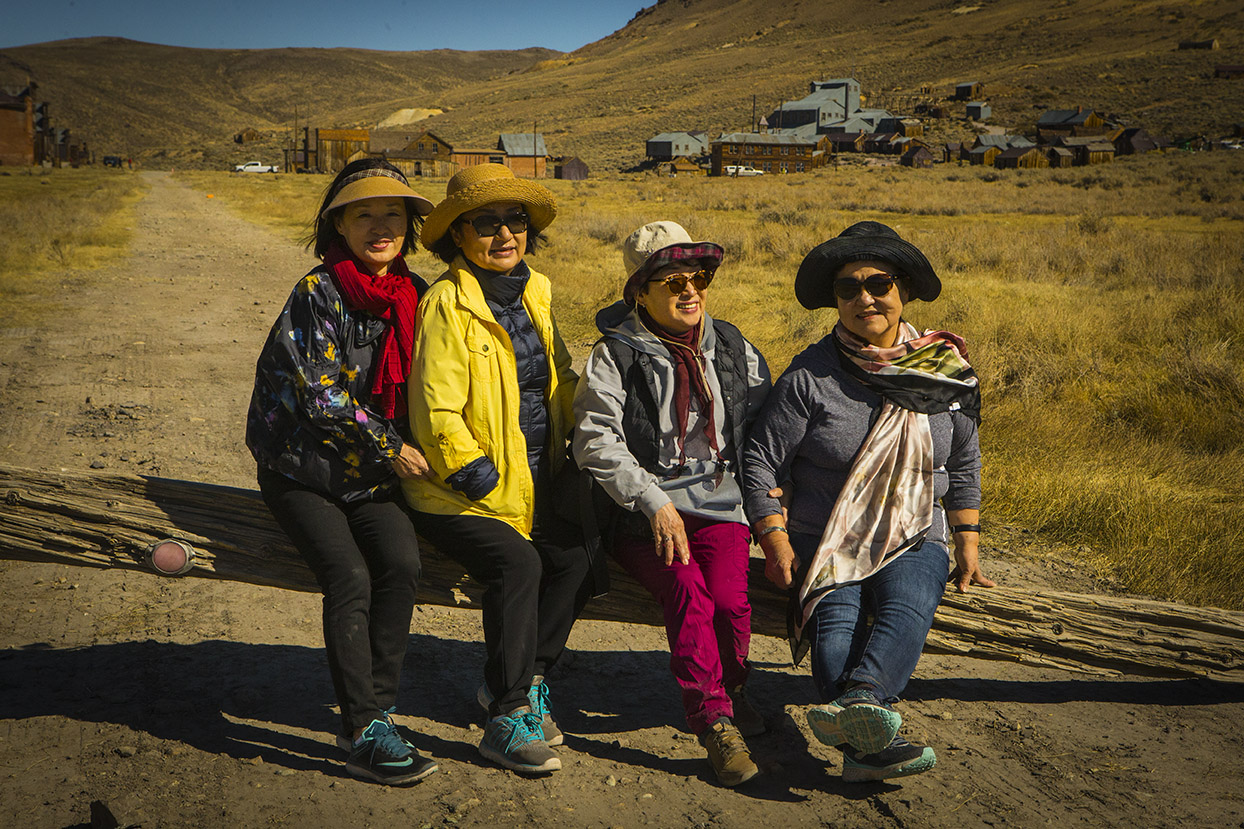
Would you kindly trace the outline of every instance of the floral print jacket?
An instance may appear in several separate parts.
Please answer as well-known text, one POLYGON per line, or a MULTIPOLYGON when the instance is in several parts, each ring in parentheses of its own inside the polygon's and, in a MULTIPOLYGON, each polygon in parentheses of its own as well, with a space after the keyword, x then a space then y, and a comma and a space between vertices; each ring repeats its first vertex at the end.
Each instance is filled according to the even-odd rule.
MULTIPOLYGON (((256 378, 247 418, 246 443, 258 464, 343 502, 378 499, 396 493, 398 480, 390 464, 410 435, 405 416, 390 422, 368 407, 374 359, 389 326, 369 313, 348 309, 326 269, 322 266, 310 272, 297 284, 268 336, 256 366, 256 378)), ((421 295, 426 284, 416 276, 415 285, 421 295)))

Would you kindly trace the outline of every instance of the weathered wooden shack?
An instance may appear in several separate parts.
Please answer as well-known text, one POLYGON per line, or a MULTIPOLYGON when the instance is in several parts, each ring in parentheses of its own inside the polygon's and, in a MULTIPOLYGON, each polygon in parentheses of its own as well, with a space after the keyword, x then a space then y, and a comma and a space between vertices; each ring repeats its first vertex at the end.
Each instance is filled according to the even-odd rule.
POLYGON ((316 129, 316 166, 320 171, 334 175, 342 169, 352 158, 369 152, 370 134, 368 129, 316 129))
POLYGON ((919 119, 902 117, 884 117, 877 122, 876 132, 896 134, 905 137, 917 137, 924 135, 924 125, 919 119))
POLYGON ((1111 138, 1117 155, 1126 155, 1150 152, 1158 149, 1158 143, 1142 128, 1136 127, 1121 130, 1111 138))
POLYGON ((505 152, 508 165, 516 177, 531 178, 545 178, 547 174, 547 152, 543 135, 538 133, 516 133, 512 134, 500 134, 495 149, 505 152))
POLYGON ((1056 146, 1051 146, 1044 148, 1050 168, 1065 168, 1074 166, 1074 156, 1071 150, 1064 147, 1056 146))
POLYGON ((708 170, 687 156, 681 156, 670 161, 659 163, 654 169, 655 174, 662 177, 695 176, 708 175, 708 170))
POLYGON ((969 150, 967 159, 972 166, 993 166, 995 160, 1002 151, 1000 147, 992 145, 982 145, 969 150))
POLYGON ((1078 106, 1074 109, 1047 111, 1040 116, 1036 124, 1038 140, 1047 143, 1058 137, 1077 137, 1103 135, 1107 129, 1106 120, 1094 110, 1078 106))
POLYGON ((554 160, 554 178, 565 180, 586 180, 589 176, 589 167, 580 157, 560 157, 554 160))
POLYGON ((37 163, 34 92, 30 86, 22 90, 11 93, 0 90, 0 166, 30 166, 37 163))
POLYGON ((892 143, 899 134, 890 132, 882 132, 884 133, 865 134, 862 146, 861 151, 868 153, 879 154, 887 154, 893 151, 892 147, 892 143))
POLYGON ((979 98, 982 96, 984 85, 977 81, 969 81, 956 84, 953 96, 955 100, 971 101, 979 98))
POLYGON ((1113 162, 1116 153, 1114 145, 1102 137, 1071 137, 1058 139, 1054 144, 1064 147, 1072 152, 1075 166, 1083 166, 1113 162))
POLYGON ((427 176, 446 177, 452 176, 458 169, 452 160, 453 148, 447 141, 428 131, 394 130, 378 130, 371 133, 370 154, 377 157, 382 157, 399 168, 409 177, 427 176))
POLYGON ((942 155, 942 162, 948 162, 957 161, 961 160, 962 142, 947 142, 941 147, 942 155))
POLYGON ((971 119, 979 121, 987 120, 991 117, 992 113, 990 105, 987 102, 973 101, 966 104, 966 116, 971 119))
POLYGON ((1206 40, 1191 40, 1181 41, 1178 45, 1178 50, 1218 50, 1220 47, 1219 41, 1215 38, 1206 40))
POLYGON ((994 158, 994 166, 1001 169, 1036 168, 1049 167, 1049 158, 1036 146, 1010 148, 1002 151, 994 158))
POLYGON ((1235 65, 1219 65, 1215 66, 1214 77, 1222 79, 1236 79, 1244 77, 1244 64, 1239 64, 1235 65))
POLYGON ((731 133, 724 134, 711 143, 711 175, 718 176, 723 175, 725 166, 750 166, 765 173, 802 173, 824 165, 831 152, 831 136, 817 136, 811 139, 788 134, 731 133))
POLYGON ((508 165, 508 158, 504 151, 487 148, 455 148, 451 159, 456 169, 460 169, 485 163, 492 163, 508 165))
POLYGON ((245 144, 260 140, 263 137, 259 130, 252 127, 248 127, 234 135, 234 142, 238 144, 245 144))
POLYGON ((862 152, 870 134, 858 132, 846 132, 844 133, 831 133, 825 136, 828 140, 830 146, 834 152, 862 152))
POLYGON ((934 156, 931 150, 927 146, 921 145, 917 145, 904 152, 900 159, 900 163, 904 166, 916 168, 927 168, 932 167, 934 160, 934 156))

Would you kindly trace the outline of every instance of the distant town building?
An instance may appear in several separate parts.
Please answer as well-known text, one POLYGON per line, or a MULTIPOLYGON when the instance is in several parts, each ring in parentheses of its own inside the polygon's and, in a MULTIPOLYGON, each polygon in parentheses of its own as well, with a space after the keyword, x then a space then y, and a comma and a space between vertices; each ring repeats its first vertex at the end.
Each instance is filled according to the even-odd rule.
POLYGON ((978 99, 982 96, 983 88, 983 84, 977 81, 970 81, 960 83, 955 86, 954 99, 966 101, 972 101, 978 99))
POLYGON ((659 163, 655 169, 655 173, 659 176, 666 177, 689 176, 700 176, 708 174, 708 170, 690 158, 681 156, 670 161, 659 163))
POLYGON ((34 89, 32 85, 23 89, 12 92, 0 90, 0 166, 32 166, 39 161, 36 144, 34 89))
POLYGON ((799 100, 783 103, 765 118, 769 129, 784 130, 809 124, 822 127, 830 123, 843 120, 861 110, 860 83, 851 77, 810 82, 808 95, 799 100))
POLYGON ((725 166, 749 166, 766 173, 801 173, 823 166, 830 153, 828 137, 822 136, 814 140, 800 138, 796 136, 754 133, 732 133, 723 135, 711 143, 711 174, 715 176, 723 175, 725 166))
POLYGON ((1158 143, 1142 128, 1129 128, 1117 131, 1111 138, 1117 155, 1126 155, 1150 152, 1158 149, 1158 143))
POLYGON ((1216 50, 1220 48, 1218 39, 1208 39, 1210 40, 1182 41, 1178 44, 1178 50, 1216 50))
POLYGON ((1074 109, 1045 111, 1039 118, 1036 125, 1039 142, 1051 142, 1058 137, 1076 137, 1102 135, 1106 130, 1106 123, 1104 118, 1093 110, 1078 106, 1074 109))
POLYGON ((645 154, 648 159, 659 161, 669 161, 681 156, 695 157, 709 153, 708 135, 700 131, 689 131, 687 132, 667 132, 661 133, 647 140, 645 146, 645 154))
POLYGON ((1049 166, 1049 158, 1037 147, 1033 145, 1028 147, 1017 147, 1004 150, 995 157, 993 163, 995 167, 1003 169, 1034 168, 1043 168, 1049 166))
POLYGON ((588 164, 578 157, 560 157, 554 160, 554 175, 555 179, 572 180, 586 180, 589 175, 588 164))
POLYGON ((529 178, 544 178, 547 174, 547 152, 543 135, 536 133, 500 134, 496 149, 505 152, 509 165, 515 176, 529 178))
POLYGON ((910 148, 901 156, 900 163, 905 166, 916 168, 927 168, 932 166, 934 161, 934 153, 926 146, 922 144, 910 148))
POLYGON ((966 116, 971 119, 981 121, 989 119, 992 114, 991 108, 989 104, 984 102, 974 101, 966 104, 966 116))
POLYGON ((1219 65, 1215 66, 1214 77, 1224 79, 1236 79, 1244 77, 1244 64, 1239 65, 1219 65))
POLYGON ((315 129, 316 136, 314 151, 314 168, 326 173, 335 175, 348 163, 356 157, 363 157, 369 152, 370 134, 367 129, 315 129))

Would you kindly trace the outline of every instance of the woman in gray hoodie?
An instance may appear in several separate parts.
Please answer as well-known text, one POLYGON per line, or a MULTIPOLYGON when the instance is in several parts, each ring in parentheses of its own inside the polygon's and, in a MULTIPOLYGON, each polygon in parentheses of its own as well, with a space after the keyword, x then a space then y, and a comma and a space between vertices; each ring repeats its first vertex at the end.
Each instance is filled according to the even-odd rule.
POLYGON ((749 670, 750 606, 747 596, 749 540, 737 464, 746 431, 771 387, 764 358, 733 326, 706 315, 708 288, 724 254, 719 244, 693 241, 685 229, 672 222, 654 222, 638 229, 622 245, 628 276, 622 300, 598 312, 597 324, 602 336, 592 350, 575 393, 574 456, 608 496, 601 540, 622 566, 656 597, 663 610, 671 653, 670 667, 681 688, 687 723, 703 744, 719 780, 726 786, 740 785, 758 772, 742 737, 764 732, 764 722, 742 693, 749 670))

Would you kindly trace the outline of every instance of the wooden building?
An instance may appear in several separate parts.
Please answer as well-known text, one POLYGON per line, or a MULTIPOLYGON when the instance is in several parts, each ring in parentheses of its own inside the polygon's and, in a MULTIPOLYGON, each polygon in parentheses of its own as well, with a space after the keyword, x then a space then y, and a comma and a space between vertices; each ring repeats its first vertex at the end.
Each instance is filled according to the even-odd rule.
POLYGON ((983 88, 983 84, 977 81, 961 82, 955 86, 954 96, 954 100, 972 101, 982 97, 983 88))
POLYGON ((1085 137, 1070 137, 1057 139, 1054 144, 1070 150, 1073 156, 1075 166, 1084 166, 1093 164, 1108 163, 1113 161, 1116 153, 1114 145, 1103 137, 1089 136, 1085 137))
POLYGON ((1224 79, 1236 79, 1244 77, 1244 64, 1239 65, 1216 65, 1214 71, 1214 77, 1224 79))
POLYGON ((1049 146, 1045 150, 1049 166, 1053 168, 1064 168, 1074 166, 1074 157, 1072 151, 1064 147, 1054 146, 1049 146))
POLYGON ((516 177, 527 178, 545 178, 547 174, 547 152, 543 135, 536 133, 499 134, 496 149, 505 153, 508 165, 516 177))
POLYGON ((708 175, 708 170, 687 156, 681 156, 670 161, 659 163, 654 169, 655 174, 661 177, 696 176, 708 175))
POLYGON ((942 148, 942 161, 947 162, 958 161, 962 160, 961 151, 962 153, 962 142, 946 142, 942 148))
POLYGON ((1105 119, 1093 110, 1078 106, 1073 110, 1049 110, 1040 116, 1036 124, 1038 140, 1042 142, 1050 142, 1059 137, 1078 137, 1103 135, 1107 129, 1105 119))
POLYGON ((589 167, 580 157, 558 157, 554 162, 554 178, 565 180, 586 180, 589 176, 589 167))
POLYGON ((909 149, 901 156, 900 163, 904 166, 916 168, 927 168, 932 167, 934 160, 934 156, 931 150, 926 146, 920 144, 909 149))
POLYGON ((659 161, 672 161, 680 157, 697 157, 709 153, 709 144, 707 134, 700 131, 688 131, 684 132, 667 132, 656 135, 645 142, 645 154, 648 159, 659 161))
POLYGON ((1178 50, 1217 50, 1221 47, 1217 38, 1213 39, 1194 41, 1181 41, 1178 45, 1178 50))
POLYGON ((456 170, 485 163, 495 163, 509 166, 506 153, 500 150, 485 148, 455 148, 451 158, 456 170))
POLYGON ((32 166, 40 160, 36 145, 34 90, 32 85, 14 94, 0 91, 0 166, 32 166))
POLYGON ((966 116, 972 120, 981 121, 989 119, 992 114, 990 105, 987 102, 973 101, 966 104, 966 116))
POLYGON ((995 157, 993 166, 1002 169, 1016 169, 1023 168, 1027 169, 1044 168, 1049 166, 1049 158, 1037 147, 1017 147, 1004 150, 995 157))
POLYGON ((711 143, 711 175, 721 176, 725 166, 751 166, 765 173, 796 173, 805 172, 823 166, 831 153, 829 136, 817 136, 811 139, 785 134, 733 133, 723 135, 711 143))
POLYGON ((919 119, 899 117, 885 117, 878 121, 875 132, 880 133, 890 133, 905 137, 919 137, 924 135, 924 125, 919 119))
POLYGON ((864 152, 865 145, 870 134, 859 132, 846 132, 844 133, 831 133, 826 135, 830 146, 834 152, 864 152))
POLYGON ((315 168, 322 172, 334 175, 355 157, 369 152, 370 138, 368 129, 316 129, 315 168))
POLYGON ((864 140, 861 149, 862 152, 877 154, 888 154, 893 152, 893 140, 900 136, 896 133, 887 133, 865 134, 864 140))
POLYGON ((238 144, 250 143, 259 140, 263 137, 259 130, 249 127, 234 135, 234 142, 238 144))
POLYGON ((370 155, 384 158, 402 170, 407 177, 431 176, 440 177, 451 177, 459 168, 453 161, 454 148, 447 141, 426 130, 415 133, 400 130, 372 131, 370 143, 370 155))
POLYGON ((967 159, 972 166, 993 166, 995 160, 1002 151, 1002 149, 994 145, 983 145, 968 150, 967 159))
POLYGON ((1158 149, 1158 143, 1142 128, 1128 128, 1117 132, 1111 139, 1117 155, 1125 155, 1145 153, 1154 151, 1158 149))

